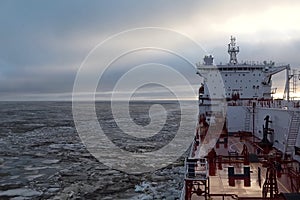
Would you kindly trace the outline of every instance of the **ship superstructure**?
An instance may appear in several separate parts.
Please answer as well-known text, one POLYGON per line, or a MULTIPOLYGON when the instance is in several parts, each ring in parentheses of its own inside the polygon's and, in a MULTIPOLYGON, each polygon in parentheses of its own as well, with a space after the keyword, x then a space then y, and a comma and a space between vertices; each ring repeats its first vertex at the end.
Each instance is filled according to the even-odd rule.
POLYGON ((297 76, 295 69, 292 74, 289 65, 276 66, 274 62, 239 62, 237 56, 240 51, 235 38, 231 37, 228 47, 229 60, 227 64, 214 65, 213 55, 204 56, 203 63, 197 63, 198 74, 204 79, 199 89, 199 119, 194 142, 189 156, 186 161, 186 171, 185 184, 182 199, 235 198, 243 199, 252 197, 258 199, 276 199, 280 198, 285 199, 287 194, 300 192, 300 165, 300 114, 299 101, 290 99, 290 90, 295 93, 297 76), (273 99, 276 89, 272 88, 272 76, 283 71, 287 74, 284 90, 284 99, 273 99))

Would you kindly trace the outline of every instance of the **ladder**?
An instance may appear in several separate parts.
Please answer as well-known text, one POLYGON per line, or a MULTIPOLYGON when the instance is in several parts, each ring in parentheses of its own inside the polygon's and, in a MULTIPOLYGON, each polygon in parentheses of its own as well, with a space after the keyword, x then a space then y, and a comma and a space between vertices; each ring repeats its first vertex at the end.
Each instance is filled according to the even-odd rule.
POLYGON ((245 131, 250 131, 250 127, 251 117, 251 108, 246 107, 246 111, 245 122, 245 131))
POLYGON ((292 117, 290 124, 288 135, 286 143, 286 147, 285 154, 292 155, 294 151, 294 147, 296 143, 298 134, 299 133, 300 121, 300 111, 294 111, 292 117))

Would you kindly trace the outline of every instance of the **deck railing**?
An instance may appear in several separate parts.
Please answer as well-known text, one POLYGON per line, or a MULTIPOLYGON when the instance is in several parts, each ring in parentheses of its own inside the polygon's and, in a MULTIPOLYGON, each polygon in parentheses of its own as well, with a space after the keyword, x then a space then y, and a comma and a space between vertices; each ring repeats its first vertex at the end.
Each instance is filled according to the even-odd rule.
POLYGON ((185 164, 185 178, 188 179, 200 180, 204 180, 208 178, 208 163, 206 159, 204 158, 187 158, 185 164))

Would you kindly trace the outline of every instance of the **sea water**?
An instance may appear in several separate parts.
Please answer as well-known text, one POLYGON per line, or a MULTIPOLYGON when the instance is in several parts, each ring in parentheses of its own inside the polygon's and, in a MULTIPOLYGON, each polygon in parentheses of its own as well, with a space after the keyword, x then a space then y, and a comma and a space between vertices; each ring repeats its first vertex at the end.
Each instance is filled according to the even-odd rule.
MULTIPOLYGON (((175 199, 179 197, 182 189, 184 172, 183 161, 184 155, 180 157, 172 164, 166 167, 145 173, 130 174, 118 169, 110 168, 97 159, 89 152, 79 136, 74 123, 72 109, 72 102, 0 102, 0 198, 33 199, 161 199, 168 198, 175 199)), ((163 101, 159 102, 132 102, 128 104, 121 102, 114 104, 117 113, 118 123, 114 118, 114 114, 111 108, 111 102, 96 102, 95 106, 98 120, 101 128, 114 144, 125 151, 141 153, 154 151, 165 146, 175 137, 182 121, 181 109, 178 101, 163 101), (146 127, 152 124, 161 126, 157 132, 149 137, 135 137, 130 134, 131 127, 120 128, 118 124, 128 118, 127 114, 120 111, 125 108, 129 110, 129 118, 135 125, 141 128, 146 127), (160 105, 157 110, 151 111, 151 107, 155 104, 160 105), (160 119, 165 120, 163 124, 160 119)), ((82 102, 83 107, 87 103, 82 102)))

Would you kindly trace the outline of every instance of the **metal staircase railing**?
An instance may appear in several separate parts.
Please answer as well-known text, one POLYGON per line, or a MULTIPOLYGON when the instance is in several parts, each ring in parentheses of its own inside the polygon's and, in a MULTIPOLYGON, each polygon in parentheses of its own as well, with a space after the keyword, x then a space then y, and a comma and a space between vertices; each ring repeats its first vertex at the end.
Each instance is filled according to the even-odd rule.
POLYGON ((290 155, 292 155, 294 151, 295 143, 296 145, 297 137, 299 132, 300 122, 300 112, 298 111, 294 111, 292 117, 290 124, 288 135, 287 139, 286 144, 285 154, 290 155))

